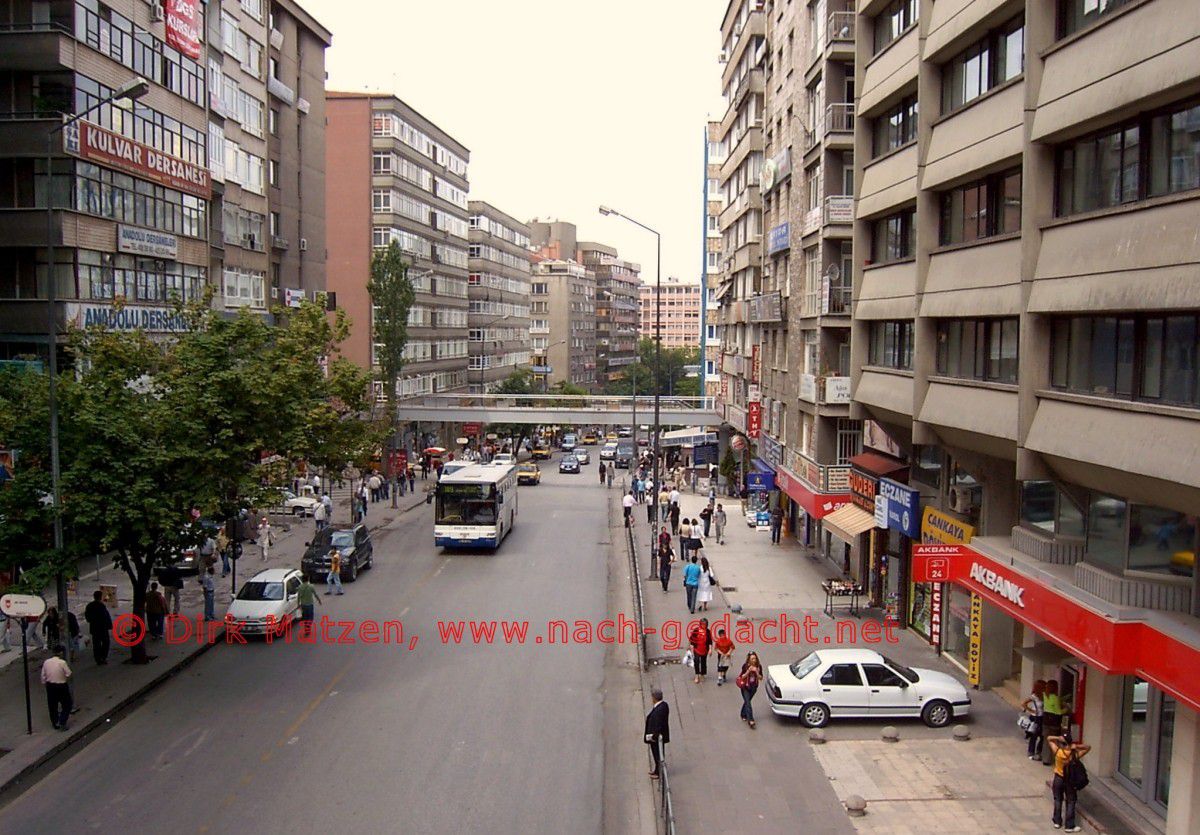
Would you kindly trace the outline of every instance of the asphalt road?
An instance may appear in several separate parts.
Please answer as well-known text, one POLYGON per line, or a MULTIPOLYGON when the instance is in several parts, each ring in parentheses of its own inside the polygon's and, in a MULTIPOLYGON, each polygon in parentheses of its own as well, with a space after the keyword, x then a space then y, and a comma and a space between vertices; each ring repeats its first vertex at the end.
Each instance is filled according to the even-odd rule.
POLYGON ((209 832, 286 831, 296 833, 601 832, 604 773, 602 692, 605 660, 604 646, 535 644, 550 619, 597 621, 605 616, 609 511, 592 462, 579 476, 558 475, 556 462, 543 462, 543 485, 519 489, 519 523, 496 553, 442 553, 432 546, 432 512, 420 507, 375 536, 375 567, 317 609, 318 617, 404 622, 404 645, 281 644, 216 647, 119 723, 0 812, 0 832, 133 831, 209 832), (526 646, 485 645, 441 643, 435 623, 438 619, 528 619, 532 624, 526 646))

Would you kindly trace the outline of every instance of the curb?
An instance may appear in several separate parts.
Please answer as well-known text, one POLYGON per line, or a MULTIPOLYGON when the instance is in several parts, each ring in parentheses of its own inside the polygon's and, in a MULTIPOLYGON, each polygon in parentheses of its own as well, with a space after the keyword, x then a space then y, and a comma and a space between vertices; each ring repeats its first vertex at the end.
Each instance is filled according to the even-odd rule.
MULTIPOLYGON (((107 724, 111 719, 182 671, 215 646, 224 643, 225 628, 221 626, 212 641, 200 645, 192 652, 183 656, 156 676, 83 725, 73 729, 71 733, 16 773, 0 782, 0 809, 9 801, 5 796, 14 791, 18 793, 25 788, 21 784, 50 761, 70 748, 78 744, 98 729, 107 724)), ((398 515, 392 522, 396 521, 401 516, 425 504, 425 499, 406 507, 397 507, 398 515)), ((385 527, 389 523, 367 527, 372 531, 385 527)), ((36 784, 36 779, 30 785, 36 784)))

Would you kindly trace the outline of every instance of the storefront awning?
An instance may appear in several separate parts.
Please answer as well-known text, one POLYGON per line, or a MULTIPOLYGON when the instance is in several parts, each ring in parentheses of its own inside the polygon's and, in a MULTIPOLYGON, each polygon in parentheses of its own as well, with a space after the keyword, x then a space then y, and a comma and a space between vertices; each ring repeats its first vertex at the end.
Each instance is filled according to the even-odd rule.
POLYGON ((905 473, 909 466, 904 462, 886 455, 870 452, 865 452, 851 458, 849 462, 851 466, 880 477, 893 477, 898 473, 905 473))
POLYGON ((824 527, 838 537, 851 544, 863 533, 875 527, 875 521, 873 515, 854 505, 848 503, 822 519, 824 527))
POLYGON ((815 519, 822 519, 851 502, 852 498, 850 494, 833 494, 816 492, 807 487, 799 477, 784 467, 779 467, 776 471, 776 483, 779 488, 804 509, 805 513, 815 519))

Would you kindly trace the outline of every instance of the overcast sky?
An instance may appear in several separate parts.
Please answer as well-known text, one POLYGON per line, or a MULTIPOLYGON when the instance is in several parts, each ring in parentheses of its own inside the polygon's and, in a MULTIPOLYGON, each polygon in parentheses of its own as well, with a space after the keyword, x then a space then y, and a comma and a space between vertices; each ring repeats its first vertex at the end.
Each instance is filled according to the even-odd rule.
POLYGON ((330 90, 393 92, 470 148, 470 198, 484 200, 522 221, 553 218, 576 223, 580 238, 616 245, 623 257, 643 264, 643 277, 653 280, 654 237, 619 219, 598 215, 598 204, 614 207, 663 233, 663 275, 698 281, 702 258, 704 122, 724 115, 720 94, 719 27, 727 0, 454 0, 448 3, 374 0, 299 0, 334 36, 327 56, 330 90))

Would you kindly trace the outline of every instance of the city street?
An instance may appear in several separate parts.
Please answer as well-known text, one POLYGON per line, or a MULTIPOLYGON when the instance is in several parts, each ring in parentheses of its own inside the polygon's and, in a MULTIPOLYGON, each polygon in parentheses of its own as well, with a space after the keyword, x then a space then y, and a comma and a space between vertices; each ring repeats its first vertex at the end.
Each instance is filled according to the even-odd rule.
POLYGON ((182 831, 225 832, 252 827, 307 832, 600 831, 602 826, 604 649, 602 645, 541 647, 471 646, 442 646, 434 622, 439 619, 530 619, 532 636, 548 619, 599 619, 605 614, 608 502, 594 480, 594 464, 578 476, 560 476, 547 464, 542 486, 521 488, 519 523, 497 553, 440 553, 432 547, 432 512, 422 505, 375 535, 375 566, 338 597, 324 597, 316 615, 361 621, 404 619, 404 645, 266 644, 219 646, 151 695, 140 707, 2 811, 0 832, 137 831, 153 824, 182 831))

